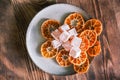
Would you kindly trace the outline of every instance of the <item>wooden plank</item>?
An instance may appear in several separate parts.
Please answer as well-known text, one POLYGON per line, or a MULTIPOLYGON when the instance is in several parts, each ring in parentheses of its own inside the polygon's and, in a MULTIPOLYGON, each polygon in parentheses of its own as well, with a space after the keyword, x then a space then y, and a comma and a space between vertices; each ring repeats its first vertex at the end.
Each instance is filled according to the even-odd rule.
POLYGON ((34 65, 30 58, 28 57, 29 55, 28 56, 27 52, 25 48, 25 36, 28 25, 29 24, 31 20, 37 12, 46 6, 51 5, 49 4, 53 4, 52 2, 40 1, 41 2, 37 1, 29 2, 29 0, 26 4, 25 2, 22 4, 15 0, 12 2, 12 4, 14 9, 15 17, 17 21, 17 25, 18 23, 17 27, 20 33, 18 34, 23 36, 20 36, 21 43, 22 41, 23 43, 22 47, 23 47, 25 52, 27 53, 23 55, 25 56, 23 57, 26 57, 25 62, 27 65, 25 66, 28 72, 28 77, 25 79, 35 80, 39 79, 40 80, 48 80, 52 79, 52 76, 47 74, 48 73, 46 73, 42 71, 34 65), (27 12, 25 11, 29 10, 29 12, 27 12), (17 17, 20 16, 20 18, 17 17))
POLYGON ((22 70, 23 72, 22 67, 24 70, 23 66, 19 67, 16 68, 15 65, 15 63, 18 67, 22 62, 20 58, 18 57, 21 57, 17 54, 17 50, 19 51, 17 46, 15 46, 17 42, 16 38, 17 36, 17 30, 15 24, 11 21, 14 21, 13 15, 14 16, 11 9, 13 8, 11 7, 9 2, 7 1, 2 1, 0 2, 4 7, 4 9, 1 5, 0 9, 1 11, 0 26, 0 62, 2 66, 1 67, 0 71, 2 71, 1 76, 5 79, 1 79, 0 77, 1 80, 12 79, 22 79, 23 75, 21 73, 22 70), (19 58, 17 59, 19 60, 15 61, 15 58, 19 58), (17 72, 16 70, 18 69, 19 70, 21 70, 17 72), (20 63, 18 64, 17 61, 18 61, 20 63), (16 34, 13 33, 15 32, 16 34), (17 57, 14 57, 15 56, 17 57))
POLYGON ((112 8, 114 9, 115 13, 116 20, 118 29, 119 29, 119 34, 120 32, 120 0, 112 0, 111 3, 113 4, 112 8))
POLYGON ((120 78, 118 75, 120 75, 120 74, 119 70, 120 72, 119 62, 120 64, 119 60, 120 54, 119 56, 120 48, 120 43, 117 42, 120 40, 120 35, 119 31, 120 32, 119 28, 120 26, 117 25, 120 20, 118 19, 116 19, 116 14, 119 13, 120 13, 120 8, 119 4, 120 6, 119 2, 120 2, 119 0, 99 0, 100 7, 102 14, 101 13, 102 20, 104 24, 103 25, 104 29, 102 37, 103 45, 104 45, 103 49, 104 55, 104 64, 105 74, 106 80, 119 80, 120 78), (114 7, 117 6, 117 8, 114 7))
POLYGON ((119 56, 120 48, 120 43, 117 41, 120 41, 120 14, 120 0, 57 0, 57 3, 68 3, 82 8, 94 18, 100 19, 102 21, 104 29, 100 38, 102 46, 102 50, 101 54, 94 59, 91 64, 90 67, 89 71, 85 74, 79 74, 68 76, 57 76, 48 74, 38 68, 31 60, 27 52, 25 45, 25 36, 28 25, 31 20, 37 12, 47 6, 56 3, 50 1, 50 2, 43 0, 11 0, 11 4, 10 5, 10 1, 5 0, 1 0, 0 3, 0 80, 118 80, 120 79, 119 74, 120 76, 120 69, 119 65, 120 61, 119 59, 120 55, 119 56))
MULTIPOLYGON (((15 0, 17 2, 12 3, 13 7, 11 6, 9 1, 6 1, 2 0, 0 6, 1 6, 0 10, 2 10, 0 14, 2 17, 0 19, 1 26, 0 27, 0 63, 1 63, 0 67, 1 67, 0 71, 2 75, 0 75, 0 79, 3 80, 22 80, 35 80, 39 79, 41 80, 52 79, 49 75, 39 69, 34 65, 29 56, 26 50, 25 43, 25 36, 28 25, 30 21, 37 12, 37 10, 36 7, 38 8, 40 9, 42 7, 38 7, 39 4, 37 4, 37 7, 34 3, 31 7, 29 2, 27 3, 23 2, 18 2, 15 0), (30 12, 28 13, 25 11, 29 10, 30 12), (5 5, 5 8, 2 7, 5 5), (14 19, 14 15, 15 13, 15 17, 14 19), (13 12, 14 9, 14 14, 13 12), (36 10, 34 10, 35 8, 36 10), (15 20, 16 18, 16 22, 15 20)), ((47 3, 49 5, 53 3, 47 3)), ((41 4, 42 5, 45 3, 41 4)), ((45 7, 44 5, 43 7, 45 7)))

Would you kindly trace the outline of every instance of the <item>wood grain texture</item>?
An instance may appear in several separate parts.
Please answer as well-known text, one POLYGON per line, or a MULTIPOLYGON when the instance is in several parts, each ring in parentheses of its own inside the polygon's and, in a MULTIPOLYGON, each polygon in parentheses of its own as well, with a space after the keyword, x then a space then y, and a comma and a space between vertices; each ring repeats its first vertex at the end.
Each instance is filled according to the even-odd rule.
POLYGON ((51 0, 10 0, 12 1, 4 0, 0 0, 0 80, 120 80, 120 59, 119 61, 120 53, 120 42, 119 44, 120 38, 120 0, 56 0, 56 2, 51 0), (77 74, 69 76, 57 76, 48 74, 41 70, 34 64, 30 58, 26 49, 25 42, 25 38, 27 29, 30 22, 37 12, 47 6, 56 3, 66 3, 70 4, 75 5, 82 8, 94 18, 96 18, 102 21, 103 25, 103 31, 101 36, 100 37, 102 47, 102 51, 100 55, 94 58, 90 66, 90 67, 89 71, 85 74, 77 74))

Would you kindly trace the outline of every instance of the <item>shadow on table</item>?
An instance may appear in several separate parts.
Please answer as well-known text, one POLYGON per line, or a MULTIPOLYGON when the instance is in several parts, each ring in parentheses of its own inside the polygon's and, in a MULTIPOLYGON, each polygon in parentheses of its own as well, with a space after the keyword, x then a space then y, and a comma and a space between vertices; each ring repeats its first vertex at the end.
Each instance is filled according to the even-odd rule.
POLYGON ((25 62, 26 60, 29 66, 29 60, 31 63, 31 60, 28 55, 27 52, 26 47, 26 43, 25 45, 26 41, 26 32, 29 24, 32 19, 37 13, 38 12, 45 7, 49 6, 50 5, 55 4, 55 1, 40 0, 36 1, 38 0, 30 0, 32 1, 28 0, 11 0, 11 4, 13 8, 15 19, 16 23, 15 21, 18 31, 18 36, 17 34, 18 38, 17 36, 18 39, 16 40, 19 40, 18 43, 20 45, 22 46, 19 46, 19 50, 20 48, 21 52, 25 53, 22 55, 25 57, 22 59, 25 59, 25 62))
POLYGON ((32 1, 26 0, 27 1, 23 0, 12 0, 11 3, 13 7, 14 14, 16 21, 16 25, 18 29, 19 32, 20 42, 22 42, 23 46, 21 47, 26 47, 25 42, 26 32, 29 24, 32 19, 36 14, 36 13, 45 7, 46 7, 52 4, 55 4, 55 1, 39 0, 41 1, 37 0, 39 1, 35 0, 30 0, 32 1))

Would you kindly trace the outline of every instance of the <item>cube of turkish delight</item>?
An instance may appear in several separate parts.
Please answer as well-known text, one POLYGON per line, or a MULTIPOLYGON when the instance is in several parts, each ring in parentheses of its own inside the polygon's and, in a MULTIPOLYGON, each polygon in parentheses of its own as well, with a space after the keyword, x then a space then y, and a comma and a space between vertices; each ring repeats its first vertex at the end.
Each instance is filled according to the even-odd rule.
POLYGON ((59 29, 61 32, 66 31, 70 29, 69 25, 65 24, 61 26, 60 25, 59 29))
POLYGON ((66 51, 70 51, 70 50, 72 47, 71 43, 69 42, 71 41, 67 41, 63 43, 62 42, 62 46, 66 51))
POLYGON ((55 40, 59 40, 59 36, 61 35, 61 32, 57 29, 51 33, 52 36, 55 40))
POLYGON ((71 34, 69 35, 77 36, 78 35, 77 32, 75 28, 70 29, 68 32, 71 34))
POLYGON ((75 58, 79 57, 81 53, 81 49, 78 47, 72 47, 69 53, 69 55, 73 57, 74 58, 75 58))
POLYGON ((71 45, 75 47, 80 47, 80 45, 82 41, 82 39, 78 37, 74 36, 72 40, 71 41, 71 45))
POLYGON ((59 48, 61 45, 60 41, 56 40, 54 40, 51 42, 53 47, 55 48, 59 48))
POLYGON ((67 40, 69 39, 71 35, 66 31, 65 31, 61 33, 59 37, 59 40, 63 42, 69 41, 67 40))

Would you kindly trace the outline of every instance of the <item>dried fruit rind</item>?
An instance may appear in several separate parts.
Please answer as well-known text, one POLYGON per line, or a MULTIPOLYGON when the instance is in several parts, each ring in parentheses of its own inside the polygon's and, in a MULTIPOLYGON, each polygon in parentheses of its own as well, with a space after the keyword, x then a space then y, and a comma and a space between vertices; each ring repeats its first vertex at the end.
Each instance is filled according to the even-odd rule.
POLYGON ((74 70, 78 73, 82 74, 87 72, 89 68, 89 61, 90 60, 86 59, 85 63, 84 63, 81 65, 74 65, 74 70))
POLYGON ((102 31, 103 30, 101 21, 97 19, 89 19, 91 20, 87 20, 84 25, 84 29, 95 30, 97 34, 98 37, 101 33, 102 31))
POLYGON ((82 40, 80 47, 81 51, 87 51, 89 49, 90 45, 90 44, 89 40, 85 37, 79 37, 83 39, 82 40))
POLYGON ((68 60, 69 54, 69 52, 64 49, 63 49, 61 50, 60 50, 56 57, 56 60, 59 65, 63 67, 67 67, 71 65, 70 61, 68 60))
POLYGON ((96 41, 95 45, 91 47, 87 50, 87 54, 92 57, 95 56, 99 55, 101 51, 101 48, 100 41, 96 41))
POLYGON ((68 16, 65 20, 64 23, 69 25, 71 29, 72 28, 75 27, 78 33, 80 33, 83 29, 84 26, 83 26, 85 22, 81 14, 76 12, 74 13, 72 13, 69 15, 68 16))
POLYGON ((86 37, 88 39, 90 43, 90 47, 92 47, 95 43, 97 39, 97 33, 93 30, 85 30, 78 36, 81 37, 86 37))
POLYGON ((60 26, 60 23, 56 20, 49 19, 45 21, 44 21, 41 26, 41 30, 42 36, 46 39, 52 39, 54 37, 51 36, 51 32, 56 29, 60 26))
POLYGON ((46 58, 54 58, 58 52, 57 53, 57 49, 54 49, 52 45, 50 40, 49 40, 45 42, 41 45, 41 55, 46 58))
POLYGON ((80 65, 84 63, 86 61, 87 57, 87 53, 85 52, 81 52, 80 56, 78 58, 74 58, 71 56, 69 56, 69 60, 72 64, 76 65, 80 65))

